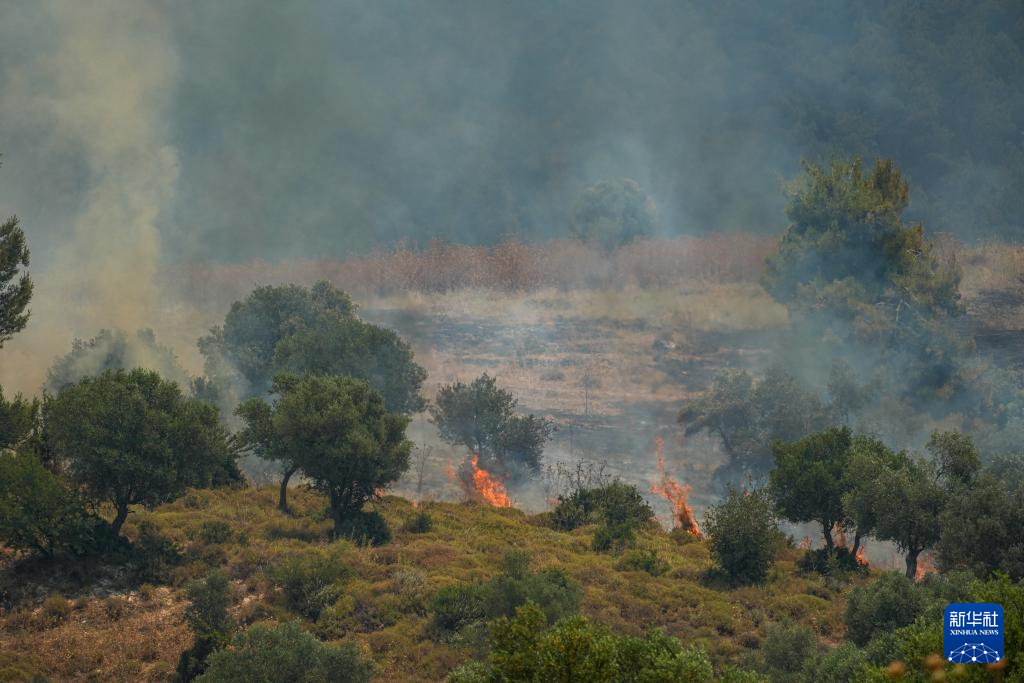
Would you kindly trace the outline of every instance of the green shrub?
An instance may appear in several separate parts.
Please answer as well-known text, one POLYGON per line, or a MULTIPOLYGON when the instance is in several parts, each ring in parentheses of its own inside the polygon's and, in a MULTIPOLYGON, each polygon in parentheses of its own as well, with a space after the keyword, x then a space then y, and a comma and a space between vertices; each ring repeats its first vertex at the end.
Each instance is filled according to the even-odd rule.
POLYGON ((419 511, 411 518, 406 522, 402 528, 406 532, 419 534, 420 533, 427 533, 431 531, 433 527, 433 520, 429 513, 423 511, 419 511))
POLYGON ((276 683, 280 681, 299 683, 369 683, 373 665, 361 657, 353 645, 333 646, 323 644, 293 621, 271 626, 258 625, 236 636, 231 646, 210 655, 205 672, 196 680, 202 683, 276 683))
POLYGON ((842 644, 820 657, 811 657, 806 661, 802 675, 802 682, 807 683, 845 683, 852 681, 859 680, 862 671, 867 663, 864 653, 852 643, 847 642, 842 644))
POLYGON ((181 564, 184 558, 178 546, 171 540, 159 532, 158 528, 152 522, 144 521, 138 525, 138 537, 132 547, 131 560, 131 569, 137 581, 151 583, 160 583, 169 581, 171 568, 181 564))
POLYGON ((483 586, 485 613, 488 618, 514 615, 516 609, 530 601, 541 606, 549 623, 554 623, 563 618, 578 612, 582 597, 582 592, 577 583, 561 569, 546 569, 536 573, 530 573, 517 577, 507 574, 502 574, 483 586))
POLYGON ((64 596, 57 594, 52 594, 46 598, 42 604, 40 615, 41 624, 48 627, 57 625, 65 621, 72 611, 72 604, 64 596))
POLYGON ((634 525, 629 523, 611 524, 603 524, 596 529, 591 544, 592 549, 598 552, 619 551, 634 545, 636 536, 634 525))
POLYGON ((532 573, 529 568, 529 555, 522 551, 513 550, 504 555, 501 573, 489 582, 481 584, 450 586, 438 592, 432 605, 435 627, 448 631, 456 631, 475 621, 513 616, 519 607, 530 601, 542 606, 547 623, 554 623, 563 618, 577 613, 582 599, 582 591, 577 583, 561 569, 547 569, 532 573))
POLYGON ((859 646, 865 646, 877 632, 894 630, 912 623, 922 611, 923 605, 921 593, 912 581, 899 572, 884 572, 870 585, 853 589, 850 593, 845 616, 848 638, 859 646))
POLYGON ((640 526, 654 520, 654 513, 640 492, 635 486, 616 480, 609 484, 596 488, 580 488, 565 496, 560 496, 558 504, 552 512, 551 521, 553 528, 569 531, 588 524, 603 522, 610 526, 625 524, 640 526))
POLYGON ((390 529, 382 515, 375 511, 354 511, 349 514, 339 523, 336 536, 349 539, 360 545, 378 546, 388 543, 391 539, 390 529))
POLYGON ((421 571, 413 568, 403 568, 396 571, 392 577, 392 590, 399 600, 399 604, 402 610, 420 615, 425 615, 428 607, 430 588, 427 578, 421 571))
POLYGON ((444 631, 456 631, 467 625, 484 617, 485 613, 484 597, 481 588, 476 585, 468 585, 456 584, 441 588, 435 595, 431 603, 431 611, 433 615, 433 625, 437 628, 444 631))
POLYGON ((227 610, 231 604, 230 586, 227 576, 218 570, 214 570, 209 573, 204 581, 196 581, 188 586, 186 593, 190 603, 185 612, 185 619, 195 635, 193 645, 181 654, 177 667, 177 676, 180 681, 192 681, 205 670, 207 660, 211 654, 224 647, 229 641, 236 627, 236 623, 227 610))
POLYGON ((816 649, 817 641, 813 630, 807 625, 787 623, 769 625, 766 631, 766 636, 761 651, 766 670, 774 680, 786 682, 796 679, 816 649))
POLYGON ((781 543, 781 537, 775 512, 770 498, 764 490, 743 492, 730 487, 725 500, 708 508, 704 525, 712 557, 722 571, 735 583, 760 583, 766 578, 781 543))
POLYGON ((653 576, 660 576, 667 572, 669 568, 668 562, 659 557, 656 550, 638 551, 627 552, 620 560, 617 566, 621 570, 643 571, 653 576))
POLYGON ((830 553, 827 548, 809 549, 797 560, 797 566, 803 571, 816 573, 826 576, 839 576, 851 573, 866 573, 867 570, 846 547, 836 547, 830 553))
POLYGON ((227 522, 217 520, 204 522, 199 529, 199 538, 203 543, 210 544, 220 544, 228 542, 233 536, 231 527, 227 522))
POLYGON ((577 681, 592 683, 704 683, 713 680, 712 665, 706 652, 698 647, 684 647, 678 640, 656 630, 641 637, 620 637, 582 617, 572 617, 546 628, 545 614, 535 603, 531 602, 518 609, 514 617, 498 619, 492 630, 490 654, 485 662, 472 662, 456 670, 449 678, 449 683, 488 683, 492 681, 549 681, 557 683, 577 681))
POLYGON ((315 621, 319 616, 321 611, 336 601, 342 592, 341 583, 350 576, 351 571, 336 554, 316 554, 294 555, 286 558, 270 569, 269 576, 272 581, 282 588, 282 596, 286 608, 299 615, 315 621))
POLYGON ((20 452, 13 455, 0 454, 0 543, 19 550, 26 550, 48 557, 64 551, 81 554, 91 551, 93 547, 92 529, 97 519, 89 516, 80 497, 62 478, 49 471, 33 453, 20 452))

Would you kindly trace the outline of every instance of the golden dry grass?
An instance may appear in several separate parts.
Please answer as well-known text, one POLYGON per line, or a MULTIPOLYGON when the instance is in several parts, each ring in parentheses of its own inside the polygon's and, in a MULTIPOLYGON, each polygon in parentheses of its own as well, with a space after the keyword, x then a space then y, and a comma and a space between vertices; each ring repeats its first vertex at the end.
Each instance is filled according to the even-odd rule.
POLYGON ((87 598, 59 625, 42 628, 26 627, 22 617, 7 616, 0 624, 0 650, 23 668, 60 680, 165 680, 192 639, 181 618, 184 603, 181 585, 187 578, 204 575, 210 566, 220 566, 234 580, 234 615, 245 624, 267 618, 297 618, 282 609, 265 569, 289 556, 324 552, 352 569, 341 596, 319 623, 303 622, 326 639, 355 642, 377 665, 377 681, 438 681, 475 652, 472 644, 439 642, 429 636, 429 595, 446 584, 487 580, 497 573, 503 553, 512 548, 529 552, 534 569, 559 566, 579 582, 584 592, 583 613, 622 633, 637 634, 657 626, 686 641, 704 644, 717 664, 740 661, 771 623, 792 618, 811 625, 825 642, 836 642, 842 635, 846 585, 825 583, 818 577, 797 574, 794 564, 797 551, 787 549, 764 586, 730 589, 701 581, 710 561, 706 544, 696 541, 680 543, 664 531, 646 531, 639 536, 639 548, 655 550, 670 566, 663 576, 620 568, 620 557, 590 550, 591 527, 568 533, 553 531, 519 510, 453 503, 427 503, 419 506, 433 517, 433 530, 418 534, 402 531, 402 524, 417 512, 407 500, 391 496, 376 504, 394 530, 393 542, 378 548, 357 548, 346 542, 329 543, 321 512, 324 502, 316 493, 294 490, 295 517, 288 517, 275 510, 273 489, 246 489, 234 491, 198 491, 152 512, 133 515, 132 527, 145 518, 181 545, 189 559, 176 573, 173 586, 150 591, 147 599, 128 591, 123 615, 112 617, 102 597, 87 598), (235 538, 214 548, 204 546, 199 533, 203 523, 214 520, 229 523, 235 538), (282 537, 281 529, 290 530, 292 537, 282 537))

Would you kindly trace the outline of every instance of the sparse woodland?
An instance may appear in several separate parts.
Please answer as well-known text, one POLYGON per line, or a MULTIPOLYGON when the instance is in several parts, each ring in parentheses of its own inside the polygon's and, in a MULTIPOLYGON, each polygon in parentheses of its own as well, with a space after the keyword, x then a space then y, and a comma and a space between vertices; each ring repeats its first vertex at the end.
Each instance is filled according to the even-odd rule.
MULTIPOLYGON (((265 285, 239 297, 199 344, 205 373, 192 379, 150 332, 104 331, 56 361, 42 397, 0 396, 0 680, 355 681, 869 681, 893 679, 1024 680, 1024 479, 1016 442, 1024 416, 1014 361, 987 337, 1000 297, 1019 296, 1019 250, 1009 246, 961 247, 902 220, 910 188, 891 161, 809 165, 789 189, 789 228, 777 243, 740 237, 675 240, 648 238, 642 221, 625 226, 582 212, 577 240, 542 247, 508 244, 491 249, 439 245, 310 268, 317 285, 265 285), (431 377, 408 338, 367 318, 350 292, 378 297, 433 295, 451 303, 464 291, 487 291, 491 301, 563 296, 560 316, 590 317, 580 296, 624 283, 641 297, 706 297, 704 307, 739 306, 743 286, 782 311, 772 321, 696 319, 672 308, 659 325, 688 329, 689 337, 658 337, 644 351, 656 371, 688 389, 665 400, 673 420, 661 433, 712 444, 718 461, 702 471, 665 455, 665 438, 655 439, 657 475, 588 457, 592 437, 614 414, 611 389, 594 368, 547 364, 542 380, 586 393, 579 411, 549 410, 522 383, 538 353, 522 347, 510 362, 514 389, 503 386, 501 369, 448 379, 431 377), (969 669, 942 660, 940 615, 946 602, 1000 602, 1007 613, 1007 656, 1000 665, 969 669), (775 336, 755 363, 681 353, 723 324, 775 336), (870 548, 889 548, 889 565, 871 560, 870 548)), ((0 331, 9 338, 31 321, 27 246, 17 221, 0 231, 0 331)), ((648 307, 608 297, 603 320, 642 320, 648 307)))

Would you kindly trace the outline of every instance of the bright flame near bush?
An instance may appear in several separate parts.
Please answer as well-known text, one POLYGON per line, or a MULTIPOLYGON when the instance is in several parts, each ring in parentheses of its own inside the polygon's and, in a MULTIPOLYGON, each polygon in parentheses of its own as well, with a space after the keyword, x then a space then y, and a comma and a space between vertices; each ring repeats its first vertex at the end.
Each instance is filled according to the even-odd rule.
POLYGON ((501 480, 493 475, 485 469, 479 466, 479 454, 474 453, 470 463, 472 468, 472 482, 473 488, 478 497, 490 505, 496 507, 511 507, 512 503, 501 480))
POLYGON ((664 455, 664 439, 656 436, 655 443, 655 449, 657 468, 661 478, 660 483, 651 486, 651 492, 662 497, 668 501, 673 511, 673 520, 674 526, 684 529, 698 538, 704 538, 692 510, 688 503, 688 497, 693 487, 689 485, 682 485, 673 479, 666 469, 664 455))

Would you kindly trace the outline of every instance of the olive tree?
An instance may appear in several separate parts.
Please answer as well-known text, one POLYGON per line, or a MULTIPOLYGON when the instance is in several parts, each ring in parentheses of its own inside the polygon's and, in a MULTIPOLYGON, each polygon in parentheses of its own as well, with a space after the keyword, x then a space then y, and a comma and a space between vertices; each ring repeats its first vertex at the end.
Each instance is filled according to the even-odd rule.
POLYGON ((177 384, 163 379, 156 372, 139 369, 128 371, 117 369, 65 386, 59 393, 46 399, 43 405, 44 435, 55 462, 66 470, 71 481, 94 503, 110 503, 116 511, 111 526, 118 534, 133 505, 153 506, 178 498, 189 486, 209 486, 227 473, 237 474, 227 431, 220 425, 216 408, 201 401, 185 397, 177 384))
MULTIPOLYGON (((411 444, 404 436, 409 417, 387 411, 383 397, 364 381, 343 377, 300 376, 281 374, 274 378, 273 393, 278 397, 271 405, 260 399, 252 399, 240 406, 239 413, 247 425, 241 436, 242 443, 261 455, 283 461, 286 473, 299 471, 311 480, 315 487, 327 494, 336 534, 341 534, 348 517, 360 511, 365 503, 379 495, 380 491, 396 480, 408 469, 411 444)), ((286 509, 286 479, 281 488, 281 504, 286 509)))
POLYGON ((442 438, 450 444, 464 446, 478 456, 481 465, 506 477, 539 471, 544 446, 554 430, 552 422, 547 418, 531 415, 516 414, 517 401, 510 392, 497 386, 496 379, 484 374, 468 384, 458 382, 441 387, 430 412, 442 438))

